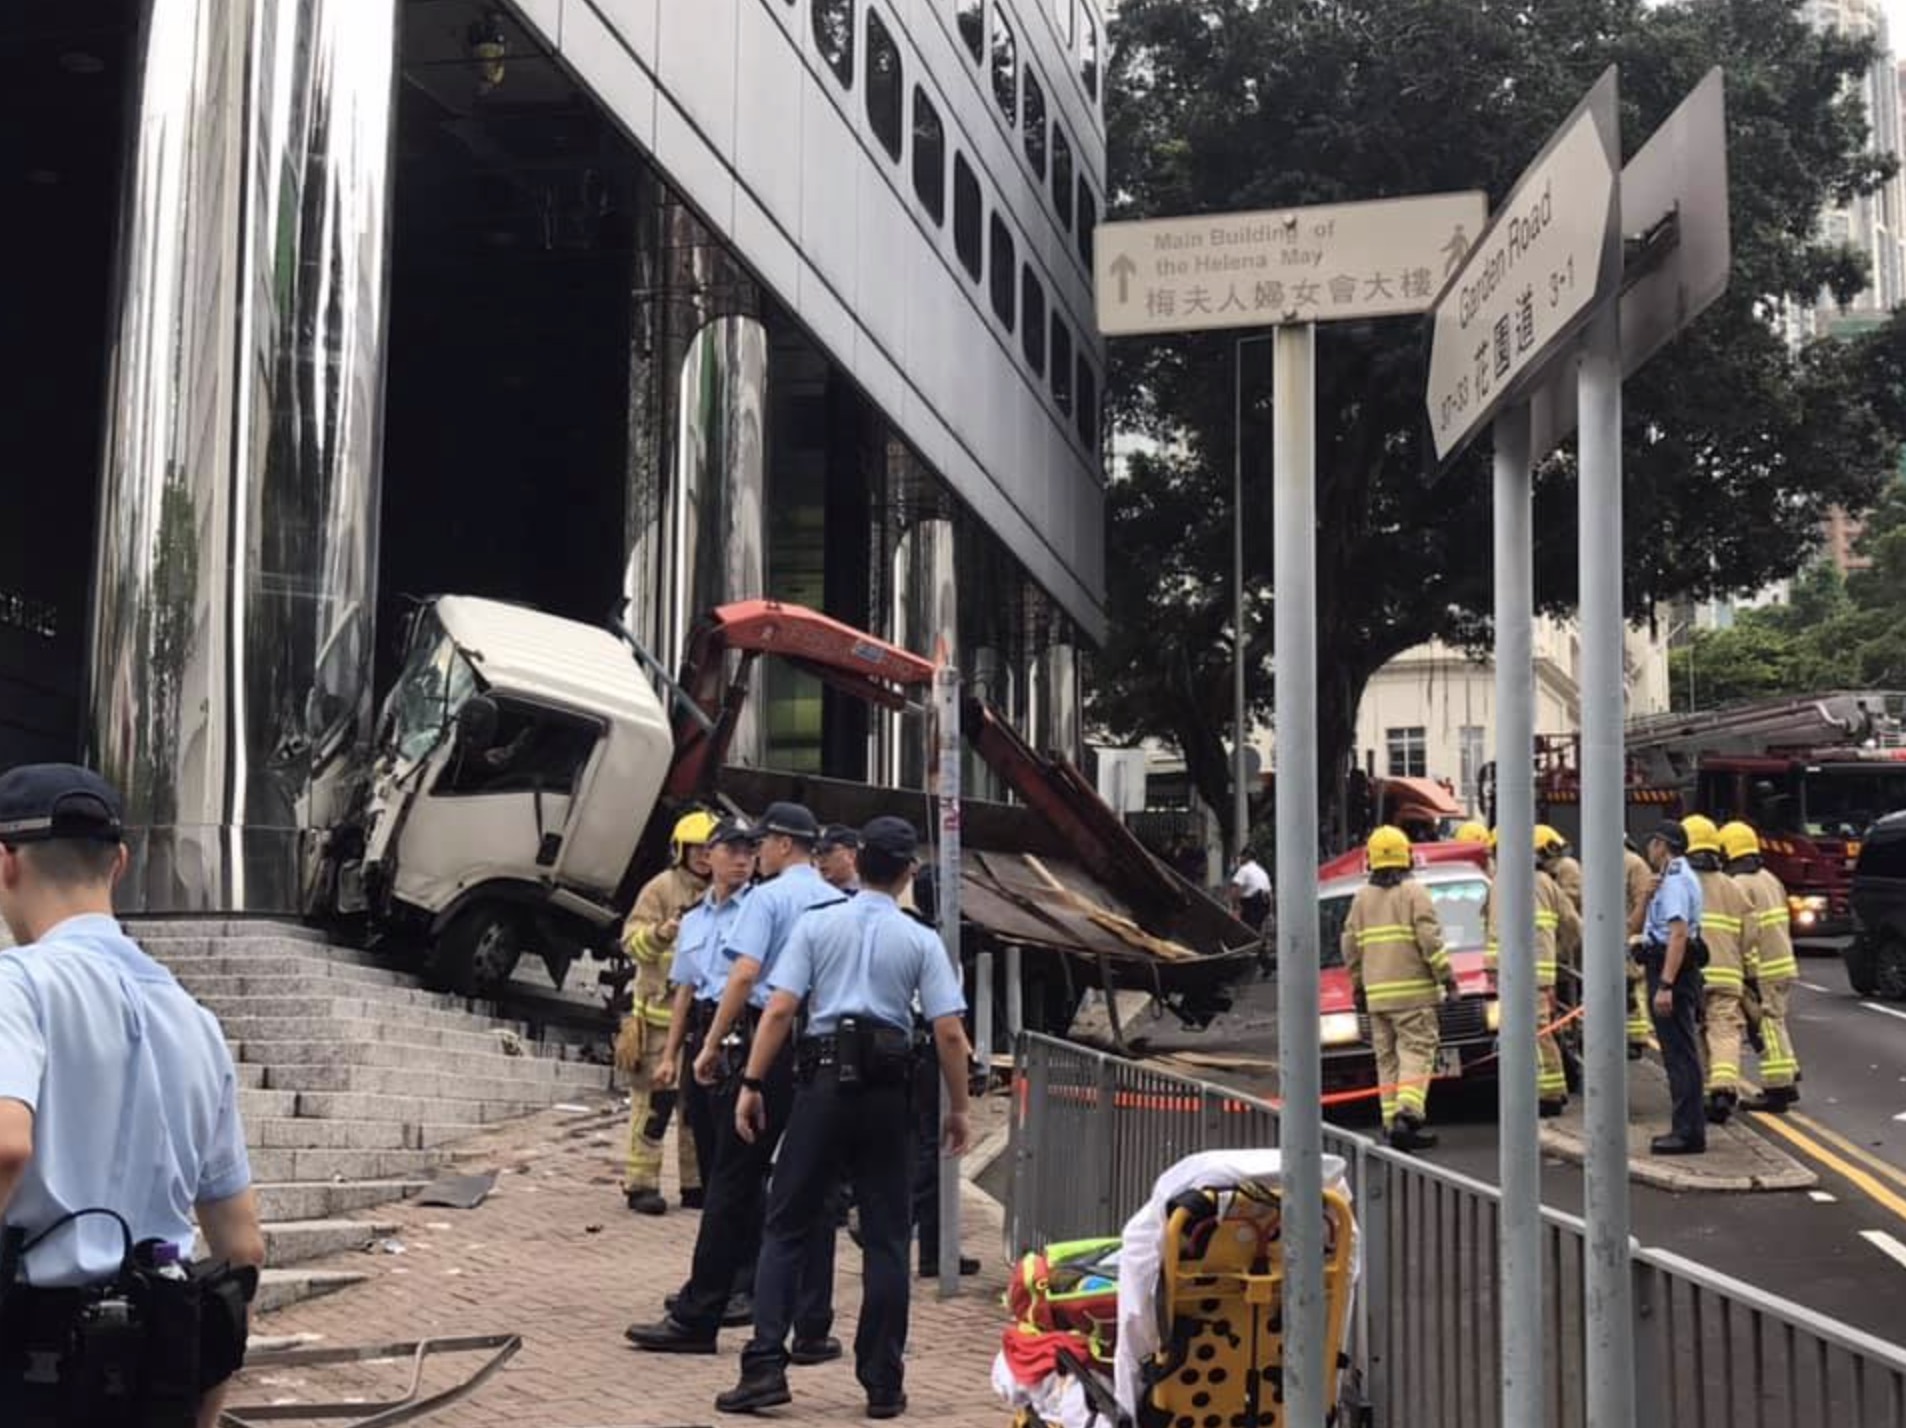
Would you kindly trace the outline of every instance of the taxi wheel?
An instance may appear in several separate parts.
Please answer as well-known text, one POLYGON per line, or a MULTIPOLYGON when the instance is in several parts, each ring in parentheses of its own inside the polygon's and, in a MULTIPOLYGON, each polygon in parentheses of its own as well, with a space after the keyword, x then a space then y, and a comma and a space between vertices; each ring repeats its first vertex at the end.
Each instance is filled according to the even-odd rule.
POLYGON ((472 997, 491 996, 509 981, 524 953, 523 924, 511 909, 477 903, 457 913, 424 952, 420 974, 427 989, 472 997))

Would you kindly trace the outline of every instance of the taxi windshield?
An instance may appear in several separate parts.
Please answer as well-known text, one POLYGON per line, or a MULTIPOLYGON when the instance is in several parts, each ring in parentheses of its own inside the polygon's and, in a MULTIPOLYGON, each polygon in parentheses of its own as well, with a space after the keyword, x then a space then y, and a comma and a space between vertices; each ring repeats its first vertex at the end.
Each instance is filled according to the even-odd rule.
MULTIPOLYGON (((1489 880, 1479 874, 1475 877, 1424 882, 1442 924, 1445 945, 1452 951, 1480 951, 1485 945, 1483 906, 1489 890, 1489 880)), ((1321 967, 1342 966, 1341 937, 1354 891, 1325 896, 1320 905, 1321 967)))

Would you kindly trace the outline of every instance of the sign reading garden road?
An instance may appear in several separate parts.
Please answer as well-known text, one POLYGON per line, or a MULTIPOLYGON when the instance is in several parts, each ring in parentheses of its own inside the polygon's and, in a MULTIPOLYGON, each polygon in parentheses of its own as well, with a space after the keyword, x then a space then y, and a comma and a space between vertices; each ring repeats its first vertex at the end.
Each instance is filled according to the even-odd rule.
POLYGON ((1554 354, 1620 281, 1621 259, 1616 198, 1619 159, 1614 70, 1608 70, 1525 173, 1435 305, 1427 393, 1428 414, 1438 462, 1446 462, 1506 402, 1520 394, 1537 375, 1544 359, 1554 354))

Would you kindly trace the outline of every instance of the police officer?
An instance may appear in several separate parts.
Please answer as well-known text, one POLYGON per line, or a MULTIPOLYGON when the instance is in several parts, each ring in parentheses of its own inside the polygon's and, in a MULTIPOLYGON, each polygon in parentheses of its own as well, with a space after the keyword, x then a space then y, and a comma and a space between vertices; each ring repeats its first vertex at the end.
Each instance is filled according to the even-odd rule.
POLYGON ((1799 1062, 1789 1033, 1788 1010, 1792 986, 1798 977, 1798 965, 1791 938, 1791 915, 1786 889, 1776 875, 1761 862, 1759 836, 1750 825, 1736 820, 1719 829, 1727 871, 1749 900, 1756 939, 1745 966, 1749 998, 1759 1001, 1761 1034, 1760 1075, 1762 1095, 1744 1104, 1747 1109, 1783 1113, 1798 1099, 1799 1062))
MULTIPOLYGON (((773 1153, 792 1107, 794 1082, 793 1048, 784 1044, 761 1078, 766 1089, 767 1131, 750 1139, 737 1136, 730 1102, 717 1100, 717 1145, 689 1280, 663 1321, 629 1326, 625 1336, 642 1350, 711 1355, 737 1273, 759 1253, 765 1187, 773 1153)), ((814 908, 848 901, 824 881, 811 862, 821 829, 810 810, 798 803, 772 803, 760 821, 759 865, 764 878, 744 899, 721 949, 730 969, 693 1072, 706 1087, 719 1083, 724 1040, 733 1028, 752 1035, 770 995, 766 981, 801 916, 814 908)), ((795 1363, 822 1363, 841 1356, 840 1344, 830 1336, 835 1223, 817 1218, 809 1228, 796 1323, 795 1363)))
POLYGON ((1656 875, 1643 926, 1640 958, 1647 975, 1651 1013, 1667 1074, 1672 1100, 1672 1125, 1668 1133, 1654 1137, 1650 1147, 1655 1155, 1701 1154, 1705 1151, 1706 1122, 1702 1103, 1702 1071, 1699 1024, 1704 992, 1699 949, 1704 917, 1702 884, 1685 860, 1689 837, 1680 822, 1664 821, 1648 839, 1646 856, 1656 875))
POLYGON ((123 933, 112 915, 112 889, 127 865, 117 792, 92 772, 69 765, 33 765, 0 774, 0 913, 21 945, 0 955, 0 1422, 11 1428, 84 1428, 216 1423, 227 1379, 242 1360, 245 1310, 264 1249, 239 1113, 233 1064, 218 1022, 123 933), (171 1292, 143 1295, 144 1309, 104 1323, 129 1270, 150 1285, 173 1284, 194 1243, 193 1210, 213 1258, 247 1270, 220 1282, 239 1292, 186 1313, 171 1292), (153 1371, 159 1361, 184 1377, 153 1371))
POLYGON ((766 975, 774 994, 754 1041, 735 1110, 736 1133, 751 1143, 772 1134, 766 1081, 782 1052, 804 997, 810 1010, 798 1057, 798 1088, 772 1185, 757 1278, 754 1338, 744 1352, 741 1381, 715 1404, 722 1412, 751 1412, 789 1402, 786 1347, 809 1230, 837 1177, 844 1172, 854 1187, 862 1221, 864 1295, 855 1347, 857 1376, 866 1392, 868 1417, 884 1419, 904 1413, 903 1365, 909 1296, 907 1265, 912 1002, 916 996, 930 1025, 951 1108, 946 1119, 945 1151, 958 1156, 968 1147, 965 1002, 940 938, 902 913, 896 900, 910 882, 917 854, 916 832, 903 820, 884 816, 868 823, 861 837, 862 894, 847 903, 812 913, 798 924, 783 955, 766 975))
MULTIPOLYGON (((683 915, 701 899, 710 881, 706 842, 717 820, 708 812, 696 809, 677 820, 671 838, 671 866, 644 884, 624 926, 623 945, 635 968, 631 1007, 616 1042, 616 1063, 629 1077, 631 1109, 623 1187, 629 1208, 641 1214, 662 1215, 668 1208, 659 1186, 663 1140, 678 1094, 655 1083, 671 1028, 672 1004, 668 973, 683 915)), ((678 1167, 684 1199, 701 1199, 701 1170, 693 1136, 678 1138, 678 1167)))
MULTIPOLYGON (((711 879, 705 894, 682 916, 667 976, 676 989, 667 1039, 652 1082, 658 1092, 679 1089, 684 1118, 695 1143, 696 1164, 712 1167, 715 1156, 715 1123, 710 1090, 692 1075, 682 1079, 681 1070, 699 1055, 707 1028, 727 981, 727 963, 721 955, 722 943, 732 927, 754 871, 756 835, 743 819, 727 818, 716 824, 706 840, 706 857, 711 879)), ((685 1208, 703 1208, 705 1193, 699 1186, 682 1191, 685 1208)))
POLYGON ((849 896, 859 889, 857 858, 861 839, 857 830, 843 824, 828 824, 822 831, 815 848, 815 866, 826 883, 849 896))
POLYGON ((1356 892, 1341 935, 1342 956, 1354 988, 1358 1010, 1368 1014, 1377 1066, 1383 1127, 1397 1150, 1434 1148, 1438 1138, 1422 1129, 1440 1036, 1438 1008, 1444 998, 1457 996, 1458 986, 1443 940, 1440 921, 1428 892, 1410 877, 1412 855, 1409 839, 1401 829, 1386 825, 1372 832, 1365 849, 1370 881, 1356 892))

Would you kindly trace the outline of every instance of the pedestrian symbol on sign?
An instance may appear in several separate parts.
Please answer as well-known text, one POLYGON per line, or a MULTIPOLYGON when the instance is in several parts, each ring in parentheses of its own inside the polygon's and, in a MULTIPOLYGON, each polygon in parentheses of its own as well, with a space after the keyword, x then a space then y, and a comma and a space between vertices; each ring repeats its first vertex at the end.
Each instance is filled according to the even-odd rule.
POLYGON ((1442 250, 1446 258, 1444 272, 1445 279, 1460 267, 1469 250, 1470 244, 1463 226, 1458 224, 1442 250))

